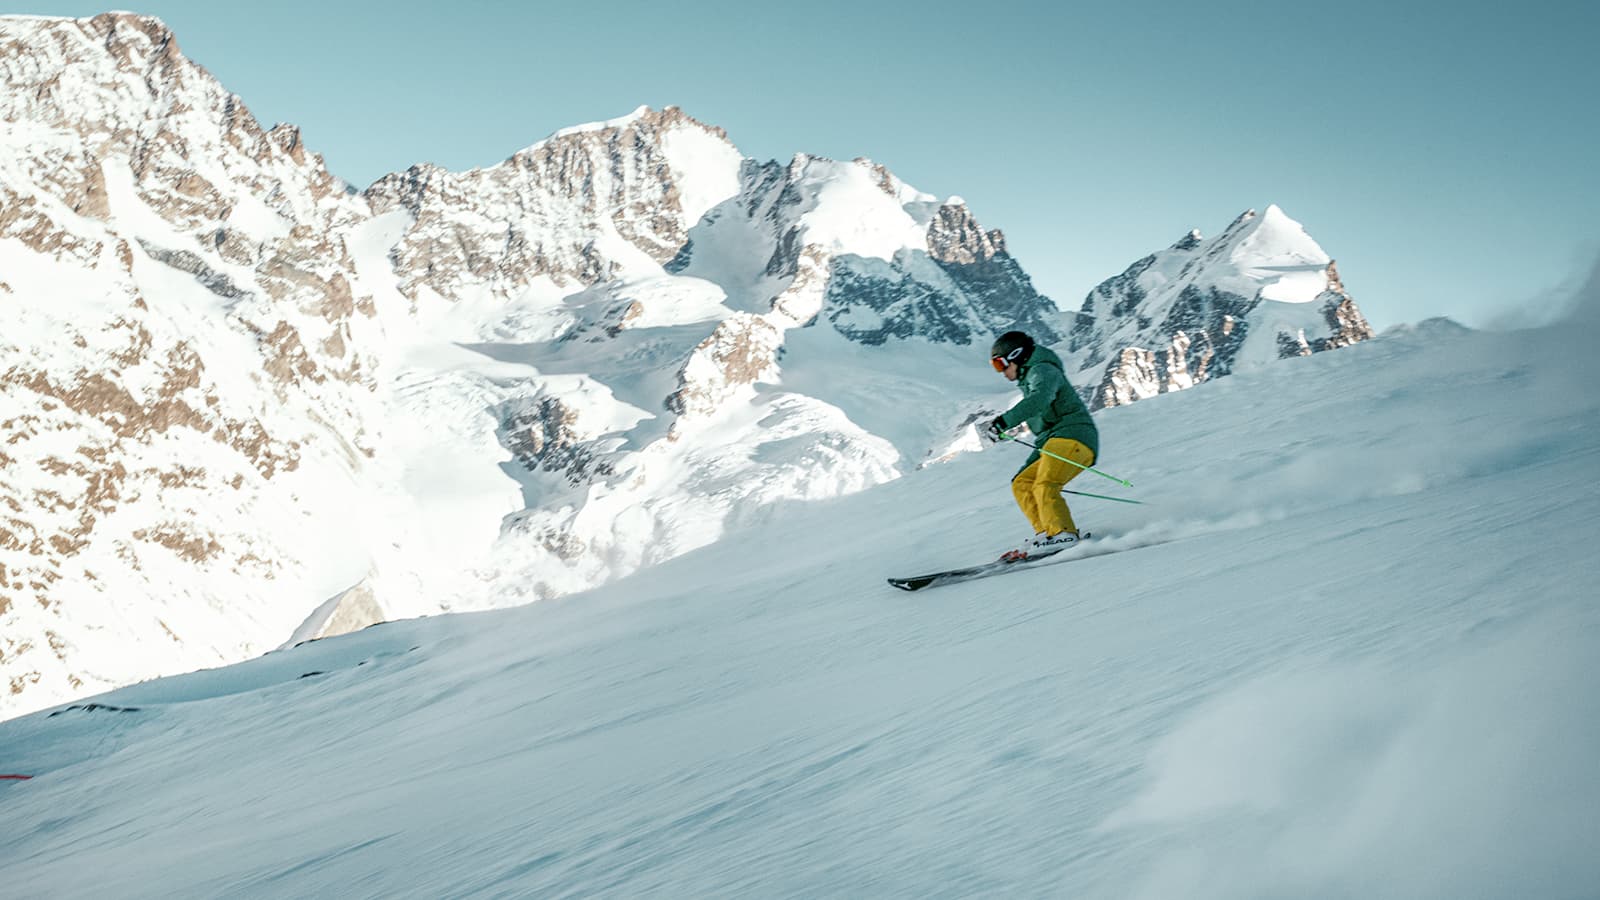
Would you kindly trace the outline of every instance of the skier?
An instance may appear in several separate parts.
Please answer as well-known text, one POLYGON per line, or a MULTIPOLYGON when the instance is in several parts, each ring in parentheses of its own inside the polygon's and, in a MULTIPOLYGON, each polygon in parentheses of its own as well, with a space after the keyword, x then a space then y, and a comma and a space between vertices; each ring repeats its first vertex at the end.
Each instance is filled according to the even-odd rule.
POLYGON ((1024 396, 1020 402, 988 423, 983 435, 992 442, 1004 440, 1008 431, 1026 423, 1046 453, 1035 450, 1012 480, 1013 496, 1036 533, 1029 545, 1003 553, 1001 560, 1014 561, 1028 558, 1029 554, 1067 549, 1078 541, 1080 532, 1062 495, 1062 487, 1086 467, 1094 465, 1098 452, 1098 431, 1085 404, 1068 381, 1060 357, 1047 348, 1037 346, 1030 336, 1018 330, 1001 334, 991 348, 992 366, 1009 380, 1017 383, 1024 396))

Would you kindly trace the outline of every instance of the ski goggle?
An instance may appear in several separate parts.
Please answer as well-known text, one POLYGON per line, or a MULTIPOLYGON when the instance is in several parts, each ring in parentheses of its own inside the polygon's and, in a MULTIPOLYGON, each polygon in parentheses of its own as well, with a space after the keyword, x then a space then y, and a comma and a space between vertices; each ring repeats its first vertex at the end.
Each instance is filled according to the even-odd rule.
POLYGON ((996 372, 1004 372, 1008 365, 1023 354, 1023 348, 1019 347, 1002 356, 997 355, 991 358, 991 363, 996 372))

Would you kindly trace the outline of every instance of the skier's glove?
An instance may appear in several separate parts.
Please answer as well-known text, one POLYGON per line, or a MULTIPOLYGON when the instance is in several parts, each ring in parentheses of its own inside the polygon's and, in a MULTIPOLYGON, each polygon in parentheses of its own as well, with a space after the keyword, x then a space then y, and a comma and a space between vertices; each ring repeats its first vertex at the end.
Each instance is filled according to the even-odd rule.
POLYGON ((991 443, 998 443, 1005 439, 1005 426, 1002 417, 996 417, 988 423, 982 432, 982 436, 991 443))

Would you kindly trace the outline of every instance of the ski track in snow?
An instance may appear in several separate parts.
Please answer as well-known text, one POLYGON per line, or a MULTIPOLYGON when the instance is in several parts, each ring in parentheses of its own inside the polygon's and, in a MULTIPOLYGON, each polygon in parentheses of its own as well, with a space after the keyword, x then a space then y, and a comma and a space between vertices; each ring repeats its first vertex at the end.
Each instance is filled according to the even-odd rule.
POLYGON ((884 576, 982 561, 1027 531, 1005 488, 1021 452, 997 447, 840 499, 781 506, 711 545, 587 594, 510 610, 392 623, 229 667, 136 685, 70 708, 0 723, 0 770, 37 776, 0 785, 7 892, 19 896, 563 896, 1588 897, 1598 893, 1600 694, 1594 688, 1600 404, 1580 335, 1559 329, 1502 334, 1416 332, 1264 368, 1101 414, 1103 468, 1133 482, 1138 508, 1072 497, 1075 516, 1111 552, 909 595, 885 585, 884 576))

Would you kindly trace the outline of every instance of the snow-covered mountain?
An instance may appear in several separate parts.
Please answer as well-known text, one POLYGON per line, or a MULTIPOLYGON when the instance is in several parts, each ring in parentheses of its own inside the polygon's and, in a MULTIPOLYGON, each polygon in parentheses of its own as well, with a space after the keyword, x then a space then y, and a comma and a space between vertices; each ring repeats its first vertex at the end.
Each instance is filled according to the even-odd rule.
POLYGON ((1078 520, 1097 534, 1073 560, 913 595, 892 590, 883 578, 981 560, 1027 530, 1005 487, 1021 452, 1005 445, 748 525, 717 543, 576 598, 498 611, 391 623, 223 668, 135 686, 67 708, 0 723, 0 773, 33 777, 0 781, 5 893, 21 897, 1070 897, 1084 900, 1393 897, 1415 900, 1581 899, 1600 894, 1597 653, 1600 395, 1593 391, 1592 321, 1534 332, 1482 334, 1438 321, 1286 365, 1249 369, 1191 391, 1101 413, 1107 469, 1133 481, 1142 507, 1074 498, 1078 520))
POLYGON ((353 265, 340 232, 370 218, 367 204, 330 175, 289 126, 264 131, 236 98, 179 53, 170 32, 153 19, 113 13, 88 20, 0 18, 0 239, 0 665, 0 704, 8 711, 162 672, 232 660, 272 646, 305 618, 305 600, 347 586, 364 553, 350 510, 368 507, 358 478, 376 451, 372 411, 383 331, 371 292, 352 282, 353 265))
POLYGON ((1262 212, 1246 211, 1218 236, 1206 240, 1195 230, 1167 249, 1142 258, 1119 275, 1098 285, 1084 300, 1067 342, 1078 383, 1085 386, 1095 408, 1122 405, 1225 375, 1239 367, 1341 347, 1373 337, 1372 330, 1341 283, 1333 261, 1302 227, 1274 205, 1262 212))
MULTIPOLYGON (((1014 398, 983 360, 994 333, 1021 326, 1049 344, 1066 339, 1063 314, 1033 287, 998 231, 983 228, 961 199, 924 195, 867 159, 842 162, 799 154, 787 163, 747 160, 722 132, 670 107, 562 130, 491 167, 458 173, 421 165, 358 190, 332 176, 291 125, 262 129, 241 100, 185 56, 158 19, 116 12, 89 19, 0 17, 0 114, 0 679, 0 716, 143 678, 243 659, 288 642, 400 617, 503 606, 580 591, 761 524, 795 501, 819 500, 870 488, 977 444, 969 423, 1014 398)), ((1252 248, 1201 273, 1246 295, 1282 262, 1263 226, 1231 229, 1225 246, 1252 248)), ((1152 331, 1116 328, 1102 315, 1102 336, 1069 345, 1085 359, 1144 345, 1152 331)), ((1252 334, 1268 334, 1264 302, 1246 312, 1252 334)))

